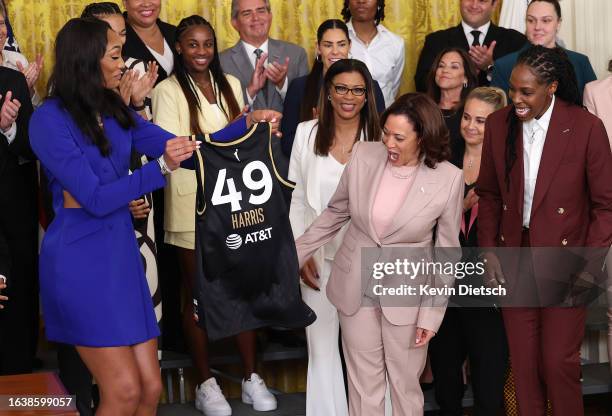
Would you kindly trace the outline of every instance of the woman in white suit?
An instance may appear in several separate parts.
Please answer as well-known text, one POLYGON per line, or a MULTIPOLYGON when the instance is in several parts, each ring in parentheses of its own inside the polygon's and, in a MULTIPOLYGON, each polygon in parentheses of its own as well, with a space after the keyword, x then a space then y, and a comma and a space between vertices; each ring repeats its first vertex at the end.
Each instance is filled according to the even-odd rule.
MULTIPOLYGON (((355 141, 379 141, 381 133, 373 92, 373 82, 365 64, 358 60, 342 59, 331 65, 325 76, 318 119, 303 122, 298 125, 292 150, 288 177, 297 183, 292 196, 290 211, 290 220, 295 238, 299 237, 326 207, 336 188, 355 141)), ((306 283, 302 285, 302 298, 317 314, 316 322, 306 328, 309 355, 307 379, 306 416, 344 416, 348 414, 348 409, 338 345, 339 323, 337 310, 326 297, 326 285, 330 274, 332 262, 342 237, 342 231, 337 237, 315 253, 307 262, 301 273, 305 277, 301 282, 314 282, 310 287, 306 283)))

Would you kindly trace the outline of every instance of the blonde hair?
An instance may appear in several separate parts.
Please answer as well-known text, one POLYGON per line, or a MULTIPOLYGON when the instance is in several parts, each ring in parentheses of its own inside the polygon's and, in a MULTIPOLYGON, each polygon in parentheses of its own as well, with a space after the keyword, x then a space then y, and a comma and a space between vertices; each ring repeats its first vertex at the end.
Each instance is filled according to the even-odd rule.
POLYGON ((466 99, 466 102, 471 99, 477 99, 486 103, 490 104, 494 109, 496 111, 506 106, 507 104, 507 100, 505 92, 501 89, 496 87, 477 87, 469 93, 466 99))

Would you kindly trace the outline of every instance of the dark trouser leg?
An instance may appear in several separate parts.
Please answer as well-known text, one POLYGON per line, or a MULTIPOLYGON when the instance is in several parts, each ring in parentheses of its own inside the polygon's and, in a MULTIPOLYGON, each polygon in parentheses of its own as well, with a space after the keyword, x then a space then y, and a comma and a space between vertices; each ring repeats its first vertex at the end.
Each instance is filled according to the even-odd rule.
POLYGON ((506 338, 501 312, 492 308, 461 308, 460 312, 466 333, 470 335, 466 337, 472 386, 474 393, 474 416, 493 416, 503 414, 503 392, 508 360, 508 350, 506 338))
POLYGON ((59 375, 62 382, 71 395, 76 395, 76 406, 81 416, 93 416, 93 410, 91 406, 92 400, 92 377, 89 371, 81 359, 74 346, 66 344, 57 344, 57 349, 59 368, 59 375))
POLYGON ((437 334, 431 340, 429 346, 429 353, 434 382, 436 402, 440 408, 439 415, 450 416, 462 416, 462 400, 464 393, 464 388, 462 368, 466 356, 465 343, 465 337, 471 334, 464 334, 461 322, 460 308, 451 307, 447 309, 442 323, 437 334))
POLYGON ((195 323, 193 316, 193 308, 192 304, 193 294, 193 286, 195 282, 196 259, 194 250, 186 249, 177 247, 177 253, 181 270, 181 276, 185 297, 182 313, 183 329, 190 352, 195 365, 201 375, 198 385, 212 376, 209 365, 208 344, 208 338, 206 332, 195 323))

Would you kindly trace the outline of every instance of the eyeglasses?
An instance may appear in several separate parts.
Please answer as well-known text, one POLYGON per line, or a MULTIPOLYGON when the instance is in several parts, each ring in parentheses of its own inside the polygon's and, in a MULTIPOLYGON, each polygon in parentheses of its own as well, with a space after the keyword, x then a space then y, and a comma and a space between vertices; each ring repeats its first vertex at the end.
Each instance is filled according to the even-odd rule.
POLYGON ((358 87, 350 88, 345 86, 339 85, 333 85, 335 92, 340 95, 345 95, 349 92, 350 92, 355 96, 363 96, 366 92, 366 88, 362 87, 358 87))

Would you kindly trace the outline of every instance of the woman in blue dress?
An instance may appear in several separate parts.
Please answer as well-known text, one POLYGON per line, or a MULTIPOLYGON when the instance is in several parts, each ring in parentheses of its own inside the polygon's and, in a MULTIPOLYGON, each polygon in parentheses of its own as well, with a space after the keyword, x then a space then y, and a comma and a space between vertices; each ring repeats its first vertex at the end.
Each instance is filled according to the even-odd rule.
MULTIPOLYGON (((74 345, 99 385, 101 397, 97 415, 155 414, 161 390, 156 338, 159 332, 128 208, 130 201, 165 185, 165 175, 190 158, 198 143, 183 137, 177 137, 144 120, 126 106, 116 92, 124 70, 119 36, 103 21, 72 19, 58 32, 55 49, 55 65, 49 84, 50 96, 31 118, 29 140, 47 175, 56 215, 43 240, 40 257, 40 288, 48 340, 74 345), (130 175, 128 171, 131 149, 155 159, 130 175)), ((264 111, 240 119, 219 133, 221 140, 241 134, 255 118, 273 117, 264 111)))

